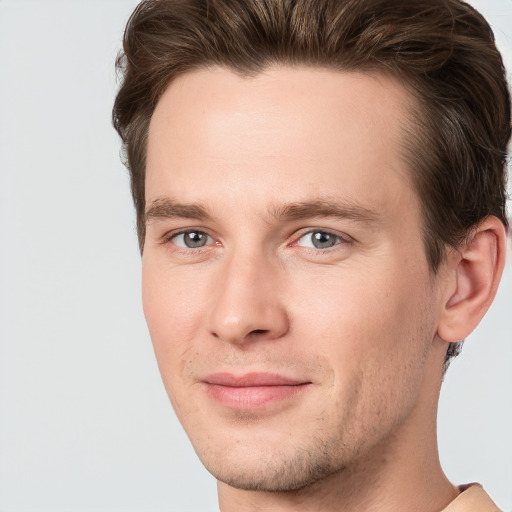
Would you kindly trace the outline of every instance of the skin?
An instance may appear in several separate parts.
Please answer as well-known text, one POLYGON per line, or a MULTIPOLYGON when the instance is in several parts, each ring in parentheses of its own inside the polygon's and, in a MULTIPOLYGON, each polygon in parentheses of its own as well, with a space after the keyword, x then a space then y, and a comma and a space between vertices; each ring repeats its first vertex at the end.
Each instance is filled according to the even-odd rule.
POLYGON ((452 251, 436 276, 428 266, 422 239, 420 205, 402 157, 403 132, 413 100, 398 82, 389 77, 317 69, 277 67, 245 79, 224 68, 212 68, 192 72, 175 79, 157 105, 149 130, 146 183, 147 229, 143 259, 143 304, 160 371, 172 404, 200 459, 219 482, 219 501, 222 512, 254 510, 292 511, 440 511, 458 492, 443 475, 437 455, 436 411, 447 341, 461 340, 481 317, 492 299, 504 261, 504 232, 494 218, 478 230, 467 251, 452 251), (297 393, 261 404, 251 394, 227 405, 212 398, 209 376, 218 372, 238 376, 259 372, 278 374, 302 383, 297 393), (190 246, 190 233, 200 233, 203 246, 190 246), (313 235, 329 242, 315 249, 313 235))

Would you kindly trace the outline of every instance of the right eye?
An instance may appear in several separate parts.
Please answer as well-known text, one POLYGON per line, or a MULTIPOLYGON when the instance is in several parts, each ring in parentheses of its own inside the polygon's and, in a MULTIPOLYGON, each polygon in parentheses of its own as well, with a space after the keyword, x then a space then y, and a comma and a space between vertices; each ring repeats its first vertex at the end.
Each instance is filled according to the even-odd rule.
POLYGON ((169 241, 178 247, 189 249, 201 248, 212 244, 213 240, 211 238, 207 233, 197 230, 188 230, 176 234, 169 237, 169 241))

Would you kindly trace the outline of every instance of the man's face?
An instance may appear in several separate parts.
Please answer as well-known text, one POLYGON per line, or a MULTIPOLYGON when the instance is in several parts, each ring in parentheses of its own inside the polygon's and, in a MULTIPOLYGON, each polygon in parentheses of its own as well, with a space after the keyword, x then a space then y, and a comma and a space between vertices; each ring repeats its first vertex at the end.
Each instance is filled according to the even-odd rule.
POLYGON ((238 488, 276 490, 297 488, 336 471, 361 463, 403 433, 419 414, 432 341, 436 336, 438 292, 428 267, 421 235, 421 213, 399 148, 411 100, 402 87, 390 78, 307 68, 276 68, 252 78, 242 78, 225 69, 216 68, 189 73, 173 81, 157 106, 149 131, 146 188, 148 220, 143 261, 143 296, 144 308, 162 377, 172 403, 201 460, 218 479, 238 488))

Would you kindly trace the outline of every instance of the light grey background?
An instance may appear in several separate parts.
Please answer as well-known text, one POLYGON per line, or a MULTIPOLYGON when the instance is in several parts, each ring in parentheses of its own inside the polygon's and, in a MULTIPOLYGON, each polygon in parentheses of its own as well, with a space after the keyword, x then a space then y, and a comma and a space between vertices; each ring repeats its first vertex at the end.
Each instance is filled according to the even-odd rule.
MULTIPOLYGON (((127 18, 136 4, 135 0, 0 0, 0 512, 115 512, 217 511, 215 482, 197 460, 170 407, 160 380, 142 313, 140 295, 140 267, 127 174, 119 161, 119 140, 110 125, 110 112, 116 84, 113 65, 127 18)), ((498 298, 483 323, 467 341, 463 354, 449 370, 442 394, 439 419, 441 459, 448 475, 456 483, 480 481, 504 510, 512 511, 512 334, 512 268, 510 256, 498 298)), ((512 0, 481 0, 472 2, 490 19, 510 70, 512 66, 512 0)))

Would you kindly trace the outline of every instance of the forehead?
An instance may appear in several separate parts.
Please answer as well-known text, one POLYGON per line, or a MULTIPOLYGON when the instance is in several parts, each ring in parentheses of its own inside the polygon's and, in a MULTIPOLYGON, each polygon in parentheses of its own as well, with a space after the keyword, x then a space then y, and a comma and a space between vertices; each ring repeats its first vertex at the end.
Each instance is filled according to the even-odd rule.
POLYGON ((180 76, 169 86, 156 107, 150 126, 148 143, 146 201, 152 201, 166 194, 187 201, 208 200, 221 194, 224 200, 238 201, 242 209, 248 205, 239 199, 243 194, 277 203, 284 198, 290 201, 304 201, 310 196, 329 197, 339 192, 349 201, 367 202, 365 206, 378 204, 400 193, 398 189, 409 186, 401 146, 402 137, 412 99, 404 87, 391 77, 304 67, 294 68, 276 67, 250 78, 242 77, 224 68, 203 69, 180 76))

